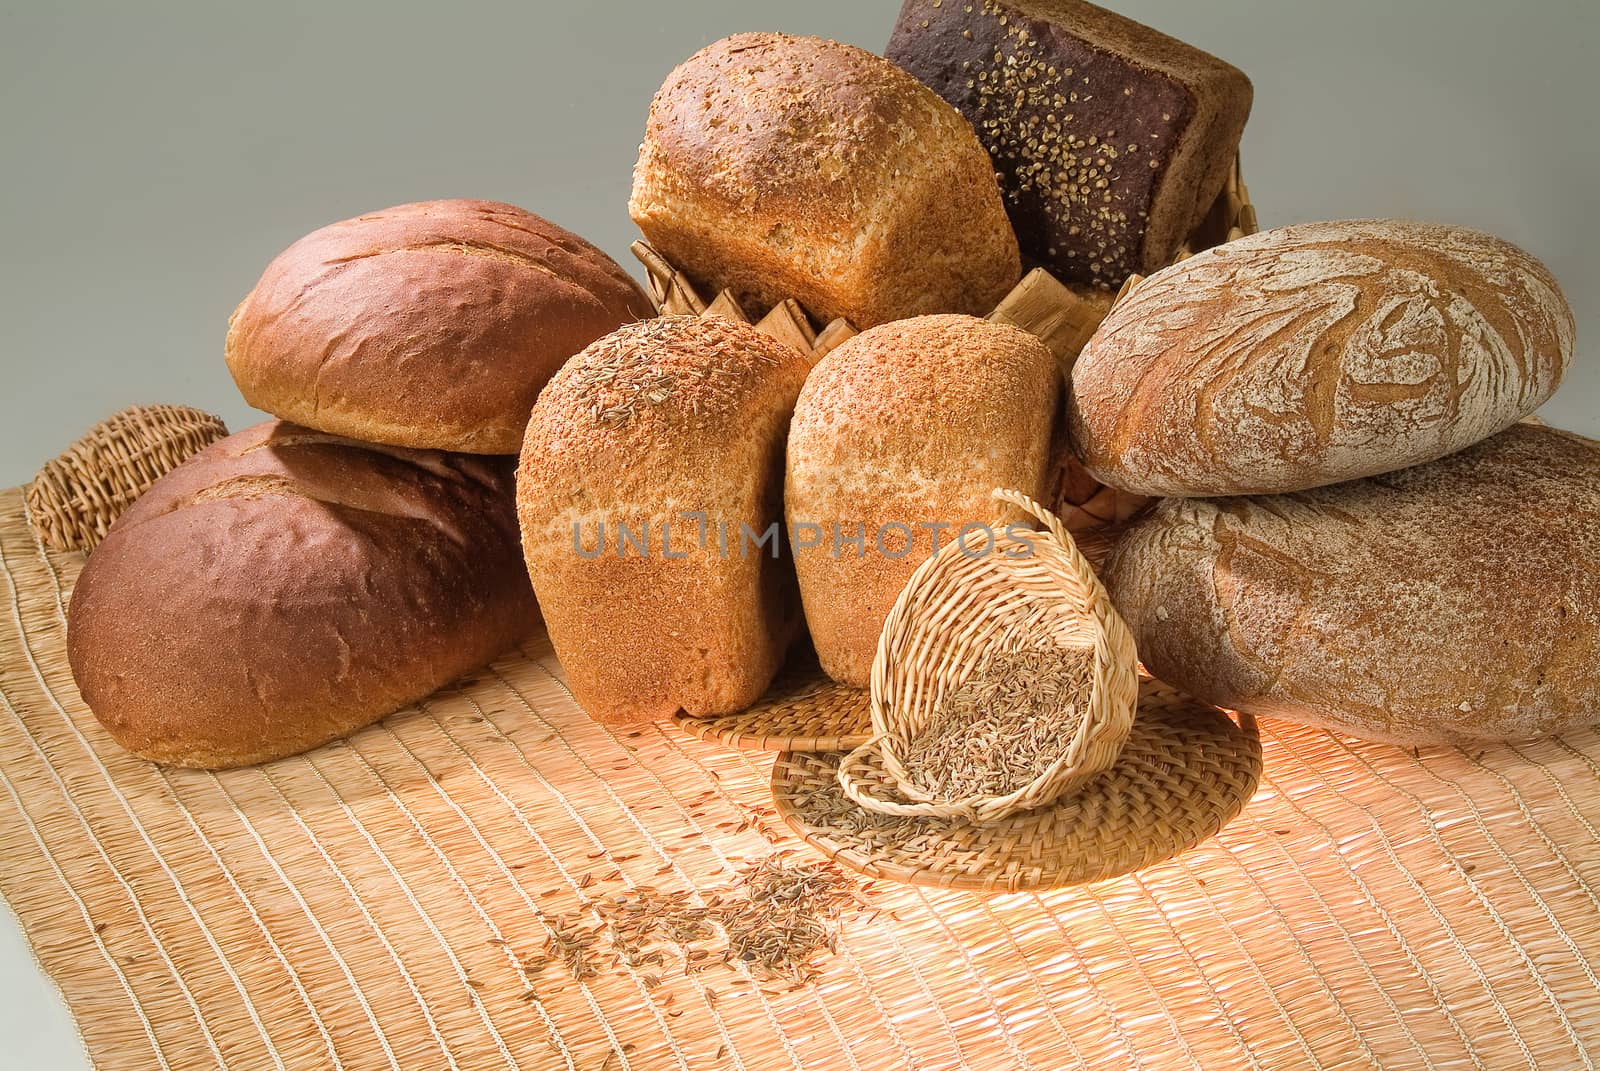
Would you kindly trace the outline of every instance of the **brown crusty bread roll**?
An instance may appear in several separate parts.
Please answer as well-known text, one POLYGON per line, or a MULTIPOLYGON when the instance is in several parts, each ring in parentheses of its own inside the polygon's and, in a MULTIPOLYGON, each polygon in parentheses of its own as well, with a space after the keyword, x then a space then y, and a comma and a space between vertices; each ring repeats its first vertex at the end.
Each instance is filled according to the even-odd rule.
POLYGON ((651 244, 709 294, 729 287, 752 308, 764 309, 792 297, 822 321, 843 317, 859 327, 935 311, 987 314, 1020 278, 1019 254, 990 160, 965 119, 931 90, 883 58, 839 42, 773 33, 745 33, 715 42, 672 71, 652 102, 630 201, 630 213, 651 244))
POLYGON ((1253 90, 1245 74, 1214 56, 1084 0, 905 0, 885 54, 954 104, 970 120, 1001 175, 1007 206, 1023 252, 1065 279, 1116 287, 1132 272, 1151 272, 1170 263, 1178 247, 1199 225, 1223 188, 1250 111, 1253 90))
POLYGON ((1600 722, 1600 443, 1534 425, 1518 425, 1456 455, 1401 472, 1287 495, 1206 500, 1167 500, 1133 526, 1112 553, 1105 578, 1115 603, 1135 635, 1141 657, 1154 675, 1210 703, 1404 744, 1447 744, 1516 739, 1562 732, 1600 722))
POLYGON ((1404 220, 1353 220, 1298 225, 1257 233, 1195 256, 1141 281, 1110 313, 1073 367, 1070 412, 1074 445, 1091 474, 1112 487, 1155 496, 1199 496, 1292 491, 1404 468, 1449 454, 1508 427, 1549 399, 1572 361, 1574 318, 1555 280, 1539 261, 1511 244, 1474 230, 1404 220))
POLYGON ((441 200, 402 205, 327 226, 299 240, 274 259, 230 319, 225 359, 246 402, 277 416, 328 432, 400 446, 495 454, 516 454, 530 409, 541 387, 568 357, 618 325, 654 314, 649 301, 632 279, 601 251, 564 229, 513 205, 477 200, 441 200))
MULTIPOLYGON (((874 328, 841 344, 817 364, 800 395, 790 433, 785 503, 806 619, 824 671, 842 683, 866 687, 883 622, 915 568, 939 546, 952 542, 966 524, 989 525, 1010 520, 989 497, 994 488, 1010 488, 1041 498, 1048 468, 1048 449, 1060 394, 1055 361, 1040 339, 1015 327, 957 315, 919 317, 874 328), (863 537, 861 551, 851 541, 859 531, 863 537)), ((981 552, 984 534, 974 528, 967 544, 981 552)))
POLYGON ((539 620, 517 547, 510 461, 374 446, 271 420, 217 442, 160 479, 119 518, 83 567, 68 610, 68 656, 83 699, 116 740, 132 752, 158 762, 191 767, 233 767, 291 755, 348 733, 427 695, 517 643, 539 620))
POLYGON ((682 710, 694 716, 742 710, 761 695, 778 669, 799 620, 792 568, 779 532, 768 527, 780 522, 784 442, 794 402, 810 366, 805 355, 743 323, 717 317, 670 317, 633 324, 599 340, 568 362, 541 394, 530 418, 518 473, 518 505, 526 560, 552 641, 577 702, 599 722, 660 720, 682 710))

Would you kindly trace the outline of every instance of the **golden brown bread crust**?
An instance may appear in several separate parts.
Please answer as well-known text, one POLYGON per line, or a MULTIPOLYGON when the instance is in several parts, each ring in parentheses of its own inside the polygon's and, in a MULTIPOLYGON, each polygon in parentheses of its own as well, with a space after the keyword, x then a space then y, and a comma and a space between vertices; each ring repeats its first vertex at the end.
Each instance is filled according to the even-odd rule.
POLYGON ((716 41, 673 71, 654 98, 635 173, 629 212, 654 247, 707 291, 731 288, 752 307, 763 309, 792 296, 822 321, 842 317, 861 327, 933 311, 987 314, 1020 277, 1019 255, 989 159, 967 122, 935 93, 881 57, 835 41, 755 32, 716 41))
POLYGON ((273 420, 236 433, 201 452, 160 480, 117 521, 81 572, 69 609, 68 655, 85 702, 120 744, 147 759, 182 766, 229 768, 294 754, 355 730, 438 689, 517 643, 539 620, 518 551, 510 461, 362 444, 273 420))
POLYGON ((1456 455, 1402 472, 1286 495, 1208 500, 1167 500, 1133 526, 1113 552, 1105 576, 1114 601, 1135 635, 1141 657, 1153 674, 1209 703, 1404 744, 1449 744, 1525 738, 1575 729, 1600 722, 1600 443, 1533 425, 1518 425, 1456 455))
POLYGON ((794 402, 809 368, 806 356, 745 324, 721 318, 669 317, 629 325, 591 345, 565 365, 540 396, 530 419, 518 473, 518 505, 526 559, 552 641, 577 702, 603 723, 666 719, 681 709, 693 715, 729 714, 753 703, 770 683, 799 624, 791 563, 749 543, 740 556, 740 523, 758 537, 780 518, 784 443, 794 402), (624 543, 617 525, 626 525, 637 543, 624 543), (574 546, 574 524, 580 546, 599 555, 585 558, 574 546), (731 528, 726 555, 720 547, 724 524, 731 528))
POLYGON ((623 323, 654 314, 650 302, 630 277, 605 254, 566 230, 512 205, 476 200, 441 200, 402 205, 327 226, 297 241, 274 260, 230 320, 225 354, 234 379, 250 405, 306 426, 371 442, 476 453, 515 454, 537 392, 562 363, 585 345, 623 323))
POLYGON ((1529 254, 1491 235, 1456 227, 1401 220, 1351 220, 1297 225, 1259 233, 1194 256, 1139 283, 1111 312, 1084 349, 1072 373, 1071 420, 1074 445, 1089 471, 1105 484, 1147 495, 1195 496, 1292 491, 1402 468, 1444 456, 1502 430, 1537 408, 1554 392, 1572 359, 1575 327, 1572 312, 1550 272, 1529 254))
MULTIPOLYGON (((952 527, 936 539, 942 547, 967 523, 989 524, 1003 516, 989 497, 995 488, 1011 488, 1041 498, 1048 465, 1048 448, 1060 393, 1055 361, 1037 337, 1011 326, 957 315, 919 317, 877 327, 842 343, 816 366, 801 393, 790 430, 785 506, 791 533, 808 524, 822 526, 823 541, 808 548, 796 537, 795 559, 806 619, 824 670, 841 683, 866 686, 883 621, 917 565, 933 551, 937 533, 919 525, 945 523, 952 527), (885 531, 886 555, 876 549, 879 528, 897 523, 912 529, 909 549, 901 528, 885 531), (842 544, 859 526, 865 530, 866 553, 842 544), (841 553, 834 555, 834 526, 841 531, 841 553)), ((974 549, 982 547, 982 535, 974 532, 974 549)))

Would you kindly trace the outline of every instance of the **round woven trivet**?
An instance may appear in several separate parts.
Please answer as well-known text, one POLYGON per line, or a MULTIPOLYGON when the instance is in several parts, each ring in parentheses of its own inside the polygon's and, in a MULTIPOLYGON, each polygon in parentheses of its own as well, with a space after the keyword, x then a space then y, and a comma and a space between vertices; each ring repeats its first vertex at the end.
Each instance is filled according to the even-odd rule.
POLYGON ((42 468, 25 490, 29 519, 45 546, 57 551, 92 550, 126 508, 160 478, 200 450, 228 434, 222 420, 200 410, 176 405, 128 407, 97 425, 42 468))
POLYGON ((766 694, 751 708, 735 714, 707 718, 693 717, 679 713, 673 723, 693 736, 738 749, 774 751, 818 751, 849 750, 865 742, 871 735, 869 692, 837 683, 824 673, 809 642, 797 645, 766 694))
POLYGON ((993 891, 1041 889, 1101 880, 1164 861, 1216 833, 1243 808, 1255 791, 1261 772, 1261 746, 1254 720, 1244 716, 1237 724, 1227 715, 1148 679, 1142 684, 1137 719, 1115 765, 1049 806, 984 824, 933 817, 899 818, 870 813, 850 803, 837 782, 840 753, 783 753, 775 763, 771 783, 778 813, 802 838, 837 863, 867 875, 927 886, 993 891))

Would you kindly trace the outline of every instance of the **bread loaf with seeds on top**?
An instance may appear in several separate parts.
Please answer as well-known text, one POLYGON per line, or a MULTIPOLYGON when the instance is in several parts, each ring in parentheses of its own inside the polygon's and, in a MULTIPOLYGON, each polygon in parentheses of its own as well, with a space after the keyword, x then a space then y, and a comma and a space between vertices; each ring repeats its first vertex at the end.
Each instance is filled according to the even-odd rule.
POLYGON ((1147 273, 1169 263, 1180 244, 1196 229, 1221 191, 1235 158, 1253 97, 1250 82, 1242 72, 1212 55, 1083 0, 905 0, 885 54, 951 102, 971 122, 1001 177, 1007 208, 1024 255, 1065 279, 1115 288, 1131 273, 1147 273))
POLYGON ((958 538, 964 525, 973 524, 969 546, 981 553, 986 538, 982 529, 1010 519, 989 496, 999 487, 1041 498, 1049 466, 1049 446, 1060 399, 1060 382, 1054 358, 1038 337, 1012 326, 958 315, 918 317, 874 328, 842 343, 819 362, 801 393, 790 434, 785 502, 807 622, 824 671, 841 683, 866 687, 883 622, 915 569, 936 549, 958 538))
POLYGON ((961 115, 926 87, 881 57, 839 42, 774 33, 745 33, 715 42, 674 69, 654 98, 634 175, 629 211, 651 244, 707 294, 731 288, 755 315, 791 297, 822 323, 843 317, 859 328, 928 312, 988 313, 1020 278, 1018 251, 988 156, 961 115))
POLYGON ((792 567, 780 526, 784 446, 794 402, 809 369, 807 356, 744 323, 718 317, 681 316, 642 321, 600 339, 568 362, 543 391, 530 417, 519 468, 517 495, 525 557, 551 638, 576 700, 591 716, 606 723, 666 719, 681 710, 695 716, 740 711, 760 696, 775 674, 800 620, 792 567))

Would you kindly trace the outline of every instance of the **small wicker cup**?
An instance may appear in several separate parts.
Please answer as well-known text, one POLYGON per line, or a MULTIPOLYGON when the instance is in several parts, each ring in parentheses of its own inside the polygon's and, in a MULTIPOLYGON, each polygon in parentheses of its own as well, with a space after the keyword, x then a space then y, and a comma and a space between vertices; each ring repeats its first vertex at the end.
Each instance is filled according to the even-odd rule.
POLYGON ((1013 490, 995 490, 994 499, 1031 515, 1045 526, 1041 532, 1010 525, 994 531, 993 547, 981 555, 955 541, 924 562, 913 574, 885 621, 870 677, 872 737, 842 760, 838 775, 842 790, 858 805, 879 813, 993 821, 1048 804, 1110 766, 1120 754, 1134 720, 1138 687, 1135 643, 1102 585, 1058 518, 1028 496, 1013 490), (937 800, 909 776, 901 759, 910 742, 928 725, 945 695, 968 679, 995 652, 1053 648, 1093 648, 1093 668, 1089 700, 1076 730, 1047 769, 1027 785, 1004 795, 937 800), (870 761, 879 760, 905 799, 874 796, 871 786, 882 781, 859 776, 870 761))

